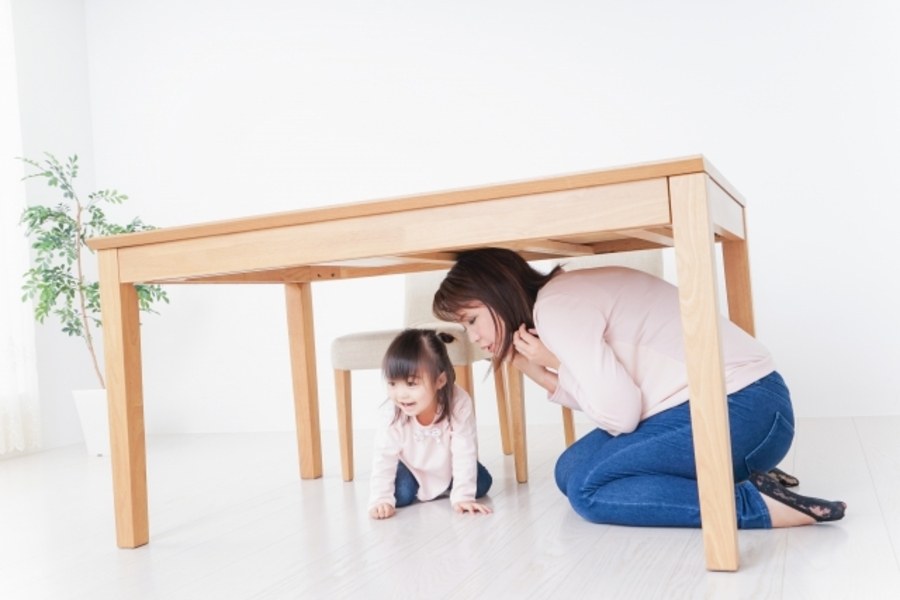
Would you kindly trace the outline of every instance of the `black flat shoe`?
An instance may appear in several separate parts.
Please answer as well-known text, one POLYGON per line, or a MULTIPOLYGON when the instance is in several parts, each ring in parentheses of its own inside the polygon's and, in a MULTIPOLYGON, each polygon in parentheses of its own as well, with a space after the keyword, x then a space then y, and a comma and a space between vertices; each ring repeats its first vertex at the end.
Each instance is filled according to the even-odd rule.
POLYGON ((773 468, 766 474, 771 478, 785 487, 795 487, 799 485, 799 480, 795 477, 777 468, 773 468))
POLYGON ((843 518, 846 507, 846 503, 838 501, 829 501, 797 494, 787 489, 768 475, 754 470, 750 476, 749 481, 760 493, 813 518, 818 522, 836 521, 843 518))

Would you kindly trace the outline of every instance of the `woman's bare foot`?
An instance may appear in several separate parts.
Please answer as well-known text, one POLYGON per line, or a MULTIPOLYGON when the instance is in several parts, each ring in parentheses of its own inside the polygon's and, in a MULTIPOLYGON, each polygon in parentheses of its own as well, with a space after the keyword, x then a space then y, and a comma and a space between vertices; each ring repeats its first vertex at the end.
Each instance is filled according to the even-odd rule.
POLYGON ((768 509, 773 528, 792 527, 815 524, 816 522, 814 518, 789 507, 778 501, 763 494, 760 494, 768 509))
POLYGON ((845 502, 835 501, 829 501, 794 493, 786 488, 764 473, 754 471, 750 474, 749 481, 760 493, 769 511, 772 527, 776 528, 807 525, 819 522, 835 521, 843 518, 846 507, 845 502))

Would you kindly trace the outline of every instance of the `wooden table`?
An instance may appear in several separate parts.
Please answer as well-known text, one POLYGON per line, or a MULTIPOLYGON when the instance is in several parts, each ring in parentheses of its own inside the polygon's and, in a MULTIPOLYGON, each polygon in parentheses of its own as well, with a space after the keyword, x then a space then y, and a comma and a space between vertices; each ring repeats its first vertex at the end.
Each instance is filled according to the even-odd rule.
MULTIPOLYGON (((322 475, 311 287, 311 282, 446 268, 459 250, 490 246, 514 249, 530 260, 663 247, 675 247, 686 353, 707 568, 730 571, 738 569, 736 519, 720 333, 714 243, 722 243, 730 320, 753 335, 754 331, 743 198, 702 156, 527 181, 164 229, 88 240, 89 246, 98 251, 109 409, 117 536, 118 546, 129 549, 148 543, 149 534, 138 301, 134 283, 275 283, 285 288, 301 478, 316 478, 322 475)), ((517 479, 528 479, 520 373, 510 381, 510 405, 517 479)))

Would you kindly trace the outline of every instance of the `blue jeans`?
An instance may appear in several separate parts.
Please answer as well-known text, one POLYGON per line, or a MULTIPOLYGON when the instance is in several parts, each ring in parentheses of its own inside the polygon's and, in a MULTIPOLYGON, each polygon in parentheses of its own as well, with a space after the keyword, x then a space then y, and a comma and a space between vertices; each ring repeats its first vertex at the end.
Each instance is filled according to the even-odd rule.
MULTIPOLYGON (((416 501, 419 484, 412 473, 402 462, 398 461, 397 475, 395 482, 395 508, 406 507, 416 501)), ((476 498, 480 498, 487 494, 492 484, 492 477, 483 465, 479 462, 477 465, 476 498)), ((448 490, 452 489, 452 480, 448 490)))
MULTIPOLYGON (((689 403, 686 402, 642 421, 635 431, 615 437, 598 428, 569 447, 558 459, 555 474, 557 484, 578 514, 591 522, 632 526, 681 527, 697 527, 701 525, 689 403)), ((761 495, 747 480, 751 470, 766 472, 777 465, 789 450, 794 434, 794 421, 789 392, 781 376, 773 373, 728 396, 729 416, 738 528, 771 528, 771 520, 761 495)))

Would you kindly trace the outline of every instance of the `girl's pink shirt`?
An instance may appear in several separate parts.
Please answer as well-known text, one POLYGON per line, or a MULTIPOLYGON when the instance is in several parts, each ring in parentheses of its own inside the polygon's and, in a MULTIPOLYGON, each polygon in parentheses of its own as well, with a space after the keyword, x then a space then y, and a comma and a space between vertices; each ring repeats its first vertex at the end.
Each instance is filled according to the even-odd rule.
MULTIPOLYGON (((584 412, 598 426, 613 435, 631 432, 646 418, 687 401, 689 396, 678 291, 674 285, 644 272, 622 267, 601 267, 563 273, 550 280, 539 292, 534 309, 535 326, 543 343, 560 361, 557 390, 548 396, 550 401, 584 412)), ((724 359, 726 393, 730 394, 773 372, 776 368, 770 353, 760 342, 720 315, 720 328, 724 359)))
POLYGON ((452 401, 450 418, 428 426, 421 426, 416 419, 403 415, 393 423, 393 405, 388 416, 386 410, 381 424, 376 433, 375 453, 370 485, 369 508, 384 503, 395 506, 394 488, 398 461, 404 462, 420 485, 417 496, 420 501, 429 501, 446 492, 453 480, 453 488, 449 495, 451 504, 475 500, 477 471, 477 441, 475 417, 471 396, 456 384, 452 401))

